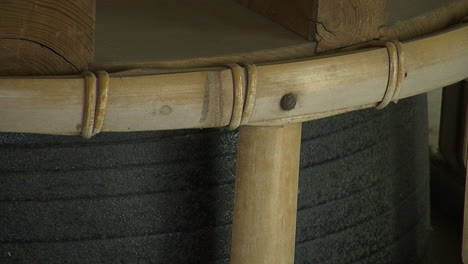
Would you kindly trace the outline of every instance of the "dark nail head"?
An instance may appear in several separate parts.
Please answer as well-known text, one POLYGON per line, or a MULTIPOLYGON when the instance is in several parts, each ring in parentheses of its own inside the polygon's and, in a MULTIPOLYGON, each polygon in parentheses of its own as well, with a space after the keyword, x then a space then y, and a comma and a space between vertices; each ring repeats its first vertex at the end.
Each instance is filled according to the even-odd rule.
POLYGON ((281 99, 280 104, 282 110, 288 111, 294 109, 296 105, 297 100, 296 95, 295 95, 291 93, 287 93, 289 94, 285 94, 281 99))

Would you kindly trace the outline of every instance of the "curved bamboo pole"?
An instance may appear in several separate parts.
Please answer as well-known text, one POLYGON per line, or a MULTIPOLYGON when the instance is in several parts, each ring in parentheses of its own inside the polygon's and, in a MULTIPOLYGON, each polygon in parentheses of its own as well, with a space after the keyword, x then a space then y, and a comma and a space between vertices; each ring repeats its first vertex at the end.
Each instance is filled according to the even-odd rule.
MULTIPOLYGON (((386 48, 375 48, 355 52, 330 55, 261 65, 257 65, 257 92, 249 125, 278 125, 305 121, 373 106, 381 100, 386 90, 389 72, 389 60, 386 48), (294 92, 297 96, 297 105, 292 111, 282 111, 279 106, 282 95, 294 92)), ((102 131, 123 131, 161 130, 193 128, 224 127, 228 125, 232 114, 234 89, 231 70, 226 68, 125 72, 110 75, 108 104, 102 131)), ((0 131, 76 135, 80 134, 83 121, 84 97, 84 79, 80 76, 59 77, 0 77, 0 131)), ((403 43, 406 63, 406 75, 398 98, 404 98, 429 91, 468 78, 468 25, 464 24, 438 34, 403 43)))

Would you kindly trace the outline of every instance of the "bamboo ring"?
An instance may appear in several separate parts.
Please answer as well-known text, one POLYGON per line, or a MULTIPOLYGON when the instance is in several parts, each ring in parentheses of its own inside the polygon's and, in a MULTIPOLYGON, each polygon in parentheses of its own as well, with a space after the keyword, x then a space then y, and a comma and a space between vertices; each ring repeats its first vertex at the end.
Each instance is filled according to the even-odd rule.
POLYGON ((92 137, 94 128, 95 117, 96 99, 96 76, 91 72, 85 72, 84 76, 85 82, 85 91, 84 110, 82 127, 81 136, 88 139, 92 137))
POLYGON ((393 100, 391 100, 395 103, 398 103, 398 98, 400 93, 401 87, 401 85, 407 74, 406 71, 406 63, 402 44, 400 41, 394 40, 393 42, 395 45, 397 51, 398 61, 398 72, 395 90, 393 96, 392 95, 393 100))
POLYGON ((255 65, 253 64, 246 64, 248 81, 247 85, 245 102, 244 106, 241 120, 240 124, 245 125, 249 123, 252 113, 254 106, 255 98, 256 94, 257 76, 257 69, 255 65))
POLYGON ((377 104, 375 108, 380 110, 386 107, 391 102, 397 103, 400 90, 401 84, 404 78, 405 72, 405 66, 404 55, 400 41, 389 41, 384 43, 377 43, 374 45, 380 46, 384 45, 387 49, 389 58, 389 76, 385 93, 381 102, 377 104))
POLYGON ((98 82, 97 99, 96 103, 95 122, 94 120, 93 136, 97 134, 101 131, 105 116, 107 103, 108 99, 109 81, 109 74, 104 71, 97 72, 98 82))
POLYGON ((97 134, 101 131, 104 120, 108 98, 109 82, 109 74, 104 71, 97 72, 98 78, 91 72, 84 72, 85 84, 85 94, 84 109, 83 122, 82 127, 81 136, 88 139, 97 134))
POLYGON ((229 130, 233 130, 237 129, 241 125, 246 125, 250 120, 254 105, 256 93, 257 75, 257 67, 253 64, 246 64, 247 76, 244 68, 237 64, 228 65, 231 69, 233 77, 234 98, 233 109, 230 123, 228 127, 229 130))
POLYGON ((233 90, 234 94, 233 103, 233 109, 230 123, 227 128, 230 130, 234 130, 238 128, 241 122, 243 111, 244 98, 245 80, 245 74, 243 68, 237 64, 233 64, 228 66, 231 67, 233 82, 233 90))

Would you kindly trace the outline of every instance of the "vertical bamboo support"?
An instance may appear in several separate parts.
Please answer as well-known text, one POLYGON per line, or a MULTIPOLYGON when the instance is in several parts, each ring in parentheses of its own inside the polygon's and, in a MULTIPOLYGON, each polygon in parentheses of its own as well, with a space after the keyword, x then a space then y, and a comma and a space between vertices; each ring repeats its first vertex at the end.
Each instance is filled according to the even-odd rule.
POLYGON ((465 162, 466 166, 466 174, 465 182, 466 180, 465 187, 465 194, 464 213, 463 231, 462 244, 462 257, 463 263, 468 264, 468 190, 468 162, 468 158, 465 162))
POLYGON ((297 206, 297 198, 300 148, 302 123, 298 123, 279 127, 241 127, 237 159, 237 171, 232 238, 231 259, 232 264, 248 264, 267 263, 272 264, 277 263, 286 264, 294 262, 295 237, 297 206))
MULTIPOLYGON (((466 166, 465 183, 465 192, 464 213, 463 232, 462 243, 462 259, 463 263, 468 264, 468 190, 468 161, 468 157, 465 161, 466 166)), ((468 138, 468 133, 466 133, 466 137, 468 138)))
MULTIPOLYGON (((463 263, 468 264, 468 101, 465 101, 464 116, 465 117, 464 122, 464 137, 462 143, 462 149, 461 154, 466 169, 465 186, 465 192, 464 215, 463 231, 462 246, 462 255, 463 263)), ((468 79, 465 79, 464 86, 465 92, 468 91, 468 79)))
MULTIPOLYGON (((301 131, 302 124, 293 124, 281 127, 241 127, 238 151, 236 186, 234 208, 231 255, 231 264, 246 264, 273 263, 290 264, 294 262, 296 216, 297 212, 297 196, 301 131)), ((293 21, 305 17, 301 12, 305 12, 308 19, 303 19, 308 29, 311 21, 321 21, 312 27, 311 33, 306 29, 305 34, 308 38, 315 39, 310 34, 318 36, 320 40, 316 51, 324 51, 379 37, 378 27, 388 21, 388 0, 361 0, 357 1, 337 0, 313 0, 294 3, 302 7, 294 9, 300 12, 292 12, 284 6, 280 0, 273 4, 282 14, 272 16, 276 21, 284 24, 282 17, 287 17, 293 21), (340 10, 338 16, 336 10, 340 10)), ((255 10, 265 14, 272 5, 263 5, 261 1, 252 6, 255 10)), ((286 111, 293 109, 295 104, 289 106, 286 100, 284 105, 281 101, 281 108, 286 111)), ((245 0, 237 0, 244 4, 245 0)), ((286 94, 283 100, 288 99, 286 94)))

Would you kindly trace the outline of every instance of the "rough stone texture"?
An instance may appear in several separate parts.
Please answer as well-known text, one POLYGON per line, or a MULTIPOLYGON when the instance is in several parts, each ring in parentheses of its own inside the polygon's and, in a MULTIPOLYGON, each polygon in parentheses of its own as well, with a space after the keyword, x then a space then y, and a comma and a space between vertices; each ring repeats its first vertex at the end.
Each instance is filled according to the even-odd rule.
MULTIPOLYGON (((0 263, 229 263, 230 227, 233 203, 237 133, 214 130, 179 131, 101 134, 90 140, 73 137, 0 133, 0 263)), ((296 263, 417 263, 425 255, 428 244, 429 223, 427 128, 427 116, 425 95, 404 100, 381 111, 368 110, 351 113, 304 124, 302 146, 297 228, 296 263)))

